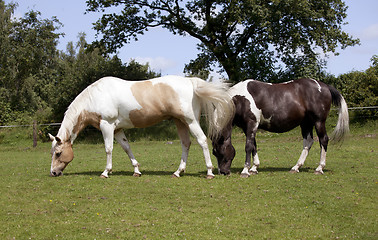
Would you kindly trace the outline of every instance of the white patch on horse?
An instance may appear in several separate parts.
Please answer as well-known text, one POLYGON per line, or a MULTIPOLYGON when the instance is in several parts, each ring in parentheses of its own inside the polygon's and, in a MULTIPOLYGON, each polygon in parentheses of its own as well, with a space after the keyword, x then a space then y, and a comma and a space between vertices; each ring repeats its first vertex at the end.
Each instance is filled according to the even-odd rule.
POLYGON ((262 123, 268 125, 270 128, 270 124, 272 116, 268 117, 270 118, 266 118, 262 115, 264 114, 261 114, 261 118, 260 123, 262 123))
POLYGON ((256 81, 262 83, 272 86, 274 84, 267 82, 261 82, 256 80, 252 80, 252 81, 256 81))
POLYGON ((310 80, 314 81, 317 85, 318 87, 318 91, 321 92, 321 87, 318 81, 317 81, 313 79, 310 80))
POLYGON ((285 82, 279 84, 288 84, 293 82, 293 80, 292 80, 285 82))
POLYGON ((247 90, 247 86, 250 81, 256 81, 254 80, 246 80, 230 88, 229 91, 228 91, 231 96, 232 97, 237 95, 245 97, 250 103, 250 107, 251 111, 255 116, 258 124, 259 123, 260 123, 262 112, 260 109, 258 109, 254 100, 250 93, 247 90))

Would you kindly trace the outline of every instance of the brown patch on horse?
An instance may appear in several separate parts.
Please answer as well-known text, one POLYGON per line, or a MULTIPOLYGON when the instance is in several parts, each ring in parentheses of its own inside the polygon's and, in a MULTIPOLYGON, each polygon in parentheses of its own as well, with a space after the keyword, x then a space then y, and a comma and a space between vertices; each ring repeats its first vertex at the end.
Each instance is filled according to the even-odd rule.
MULTIPOLYGON (((315 91, 315 97, 318 93, 318 88, 311 88, 312 85, 304 89, 308 92, 303 92, 303 87, 300 86, 307 83, 307 78, 302 81, 300 80, 294 80, 294 81, 282 84, 269 84, 257 81, 252 81, 248 83, 247 88, 248 92, 251 94, 258 109, 261 109, 262 113, 261 120, 259 124, 259 128, 267 131, 280 133, 288 131, 298 126, 302 122, 306 115, 306 107, 307 107, 305 99, 306 94, 311 97, 310 91, 315 91)), ((315 84, 311 79, 310 84, 315 84)))
POLYGON ((142 107, 141 109, 132 110, 129 115, 129 117, 134 126, 140 128, 151 126, 163 120, 168 119, 172 117, 176 118, 180 118, 184 115, 179 105, 179 97, 172 87, 166 84, 162 83, 158 83, 153 85, 151 81, 144 81, 135 83, 131 86, 131 90, 133 95, 137 101, 142 107))
POLYGON ((61 152, 56 152, 56 159, 60 161, 61 162, 67 163, 67 164, 73 160, 74 156, 74 155, 71 142, 69 141, 65 142, 63 142, 61 148, 61 152))
POLYGON ((60 176, 62 172, 69 163, 73 160, 74 156, 72 145, 70 141, 66 141, 62 142, 59 141, 56 145, 55 148, 52 153, 53 154, 52 168, 51 175, 54 176, 60 176))
POLYGON ((77 120, 77 122, 73 128, 73 133, 77 134, 86 127, 86 126, 91 125, 98 129, 100 128, 101 115, 98 114, 93 112, 89 112, 85 110, 81 112, 77 120))

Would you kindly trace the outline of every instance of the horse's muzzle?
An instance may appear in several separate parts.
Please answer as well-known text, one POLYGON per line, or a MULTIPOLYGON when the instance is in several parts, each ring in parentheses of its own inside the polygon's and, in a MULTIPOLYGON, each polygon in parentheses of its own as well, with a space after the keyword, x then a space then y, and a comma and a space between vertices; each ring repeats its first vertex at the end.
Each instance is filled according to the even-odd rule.
POLYGON ((51 171, 50 174, 51 177, 56 177, 64 175, 63 174, 63 172, 61 171, 51 171))

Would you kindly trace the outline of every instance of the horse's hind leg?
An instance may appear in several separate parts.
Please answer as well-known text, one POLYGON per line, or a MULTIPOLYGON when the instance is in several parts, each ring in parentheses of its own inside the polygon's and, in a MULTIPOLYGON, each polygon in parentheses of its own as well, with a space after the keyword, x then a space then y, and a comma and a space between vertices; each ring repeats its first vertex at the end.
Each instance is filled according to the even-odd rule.
POLYGON ((303 139, 303 149, 301 154, 298 160, 296 165, 291 168, 290 172, 295 173, 299 172, 299 168, 303 166, 306 159, 313 143, 313 137, 312 126, 310 127, 301 126, 302 133, 303 139))
POLYGON ((315 173, 316 174, 324 174, 323 169, 325 167, 326 163, 326 155, 328 143, 329 138, 328 137, 327 132, 326 134, 325 122, 319 122, 315 124, 315 126, 316 132, 319 138, 320 147, 321 147, 320 159, 320 163, 318 167, 316 168, 315 173))
POLYGON ((210 179, 214 178, 214 175, 212 171, 213 167, 210 156, 210 154, 207 142, 207 138, 205 134, 203 132, 198 122, 197 121, 193 121, 193 122, 189 124, 189 128, 194 137, 196 137, 197 141, 201 147, 202 148, 206 164, 207 170, 207 178, 210 179))
POLYGON ((141 177, 141 173, 139 170, 139 164, 135 158, 131 150, 130 146, 126 137, 123 130, 119 130, 114 134, 115 138, 120 145, 127 154, 130 160, 133 167, 134 167, 134 171, 133 176, 139 177, 140 175, 141 177))
POLYGON ((191 144, 189 130, 186 124, 185 124, 181 121, 177 119, 175 119, 175 123, 177 128, 178 134, 180 138, 182 147, 182 152, 181 161, 179 167, 177 171, 173 173, 172 177, 180 177, 181 172, 184 172, 186 167, 186 164, 188 156, 189 149, 191 144))

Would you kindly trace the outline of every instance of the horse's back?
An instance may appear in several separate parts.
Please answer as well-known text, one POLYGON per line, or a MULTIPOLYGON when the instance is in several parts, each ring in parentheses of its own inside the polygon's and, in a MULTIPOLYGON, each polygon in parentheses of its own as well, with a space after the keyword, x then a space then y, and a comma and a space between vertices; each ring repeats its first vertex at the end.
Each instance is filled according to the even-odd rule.
POLYGON ((326 84, 316 80, 303 78, 303 79, 292 80, 287 82, 274 84, 266 83, 258 81, 248 81, 247 89, 254 99, 258 108, 262 109, 267 108, 277 109, 289 104, 294 108, 299 106, 304 107, 307 111, 318 105, 330 105, 331 101, 331 95, 328 87, 326 84))
POLYGON ((303 100, 302 100, 305 107, 307 113, 312 115, 314 120, 318 120, 325 121, 327 117, 331 107, 332 101, 332 96, 328 85, 322 82, 312 79, 299 79, 295 81, 299 86, 300 92, 299 93, 303 100))
POLYGON ((193 97, 193 85, 191 80, 184 77, 176 76, 165 76, 148 80, 134 81, 128 81, 113 77, 106 77, 99 80, 88 87, 92 101, 91 106, 94 112, 100 113, 104 119, 111 121, 118 121, 121 127, 125 128, 140 127, 145 127, 153 125, 161 121, 172 117, 177 118, 184 118, 188 107, 192 107, 190 103, 193 97))

